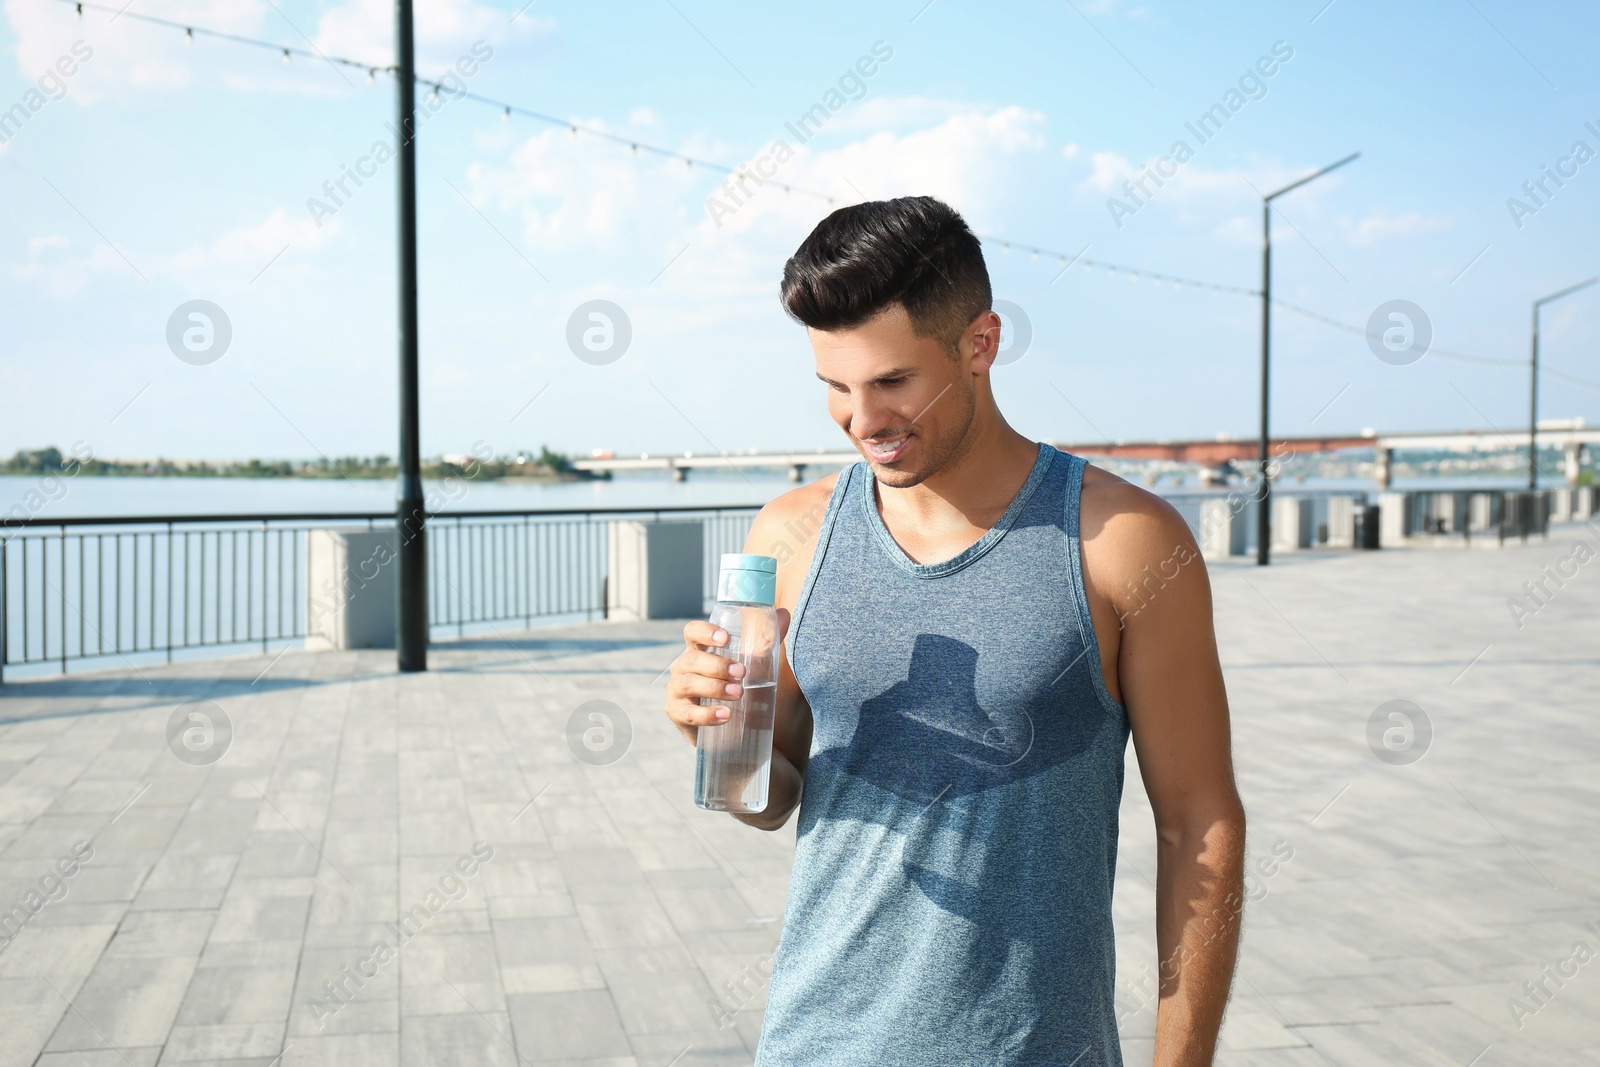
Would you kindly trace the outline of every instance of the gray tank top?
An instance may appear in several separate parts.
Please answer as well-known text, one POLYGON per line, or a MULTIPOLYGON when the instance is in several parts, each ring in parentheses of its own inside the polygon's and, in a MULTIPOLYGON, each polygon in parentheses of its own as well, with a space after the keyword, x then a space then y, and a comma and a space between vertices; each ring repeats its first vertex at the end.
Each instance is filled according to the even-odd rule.
POLYGON ((791 882, 756 1061, 757 1067, 1027 1065, 1119 1067, 1121 1060, 1113 1003, 1115 962, 1111 904, 1128 722, 1106 689, 1083 581, 1077 514, 1085 461, 1041 442, 1032 472, 1004 515, 978 541, 948 561, 917 565, 898 547, 878 514, 871 471, 862 461, 840 473, 788 634, 785 651, 815 719, 791 882))

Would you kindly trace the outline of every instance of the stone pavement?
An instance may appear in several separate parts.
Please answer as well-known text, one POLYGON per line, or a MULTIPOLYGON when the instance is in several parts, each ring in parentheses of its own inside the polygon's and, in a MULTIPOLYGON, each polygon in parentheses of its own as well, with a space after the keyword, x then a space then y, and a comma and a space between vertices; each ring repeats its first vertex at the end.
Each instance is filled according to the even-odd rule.
MULTIPOLYGON (((300 653, 133 669, 0 686, 0 1064, 574 1064, 651 1067, 750 1063, 794 845, 792 830, 768 835, 691 806, 692 755, 657 710, 679 625, 652 623, 536 631, 437 645, 429 674, 398 677, 391 653, 300 653)), ((1213 568, 1219 631, 1233 709, 1238 777, 1249 812, 1252 874, 1242 961, 1218 1062, 1240 1066, 1600 1064, 1600 834, 1595 827, 1600 759, 1600 561, 1588 562, 1516 620, 1506 600, 1571 552, 1579 531, 1557 529, 1548 542, 1490 548, 1399 549, 1370 554, 1299 553, 1264 571, 1237 562, 1213 568)), ((1131 751, 1118 872, 1119 1008, 1129 1064, 1149 1063, 1154 1020, 1154 835, 1131 751)))

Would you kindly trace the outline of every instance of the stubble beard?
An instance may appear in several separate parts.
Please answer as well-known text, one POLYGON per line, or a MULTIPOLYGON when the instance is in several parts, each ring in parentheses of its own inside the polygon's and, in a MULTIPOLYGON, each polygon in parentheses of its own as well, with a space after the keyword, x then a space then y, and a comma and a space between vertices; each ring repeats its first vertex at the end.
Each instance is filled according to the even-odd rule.
MULTIPOLYGON (((918 485, 961 457, 970 445, 969 436, 976 411, 975 391, 969 388, 960 394, 958 402, 962 405, 954 421, 946 424, 946 429, 936 438, 924 436, 917 430, 921 454, 920 462, 914 470, 906 470, 883 466, 871 459, 863 446, 858 445, 867 459, 874 476, 880 484, 893 488, 908 488, 918 485)), ((936 403, 950 403, 954 398, 947 394, 936 403)))

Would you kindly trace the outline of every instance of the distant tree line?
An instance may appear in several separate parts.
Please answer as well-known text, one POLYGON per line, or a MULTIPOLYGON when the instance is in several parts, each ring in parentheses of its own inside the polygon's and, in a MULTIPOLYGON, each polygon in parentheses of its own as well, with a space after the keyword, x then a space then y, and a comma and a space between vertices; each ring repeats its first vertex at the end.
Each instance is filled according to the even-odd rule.
MULTIPOLYGON (((325 457, 310 461, 266 460, 190 461, 159 458, 152 460, 120 460, 82 457, 86 449, 68 457, 57 447, 18 451, 0 465, 0 472, 9 475, 46 475, 73 468, 72 473, 98 476, 167 477, 307 478, 394 479, 398 472, 396 461, 388 455, 325 457)), ((493 479, 511 477, 552 478, 578 478, 590 475, 573 469, 570 457, 541 445, 537 453, 527 450, 482 460, 469 456, 439 457, 422 461, 423 477, 440 479, 451 475, 493 479)))

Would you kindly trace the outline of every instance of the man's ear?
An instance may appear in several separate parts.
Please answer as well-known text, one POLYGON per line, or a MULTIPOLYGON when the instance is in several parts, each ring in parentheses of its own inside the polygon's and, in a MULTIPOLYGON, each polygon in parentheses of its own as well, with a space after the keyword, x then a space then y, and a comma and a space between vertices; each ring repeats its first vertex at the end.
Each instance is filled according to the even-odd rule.
POLYGON ((997 358, 1000 344, 1002 323, 998 314, 991 310, 986 310, 976 317, 963 333, 962 346, 970 350, 974 369, 987 373, 997 358))

